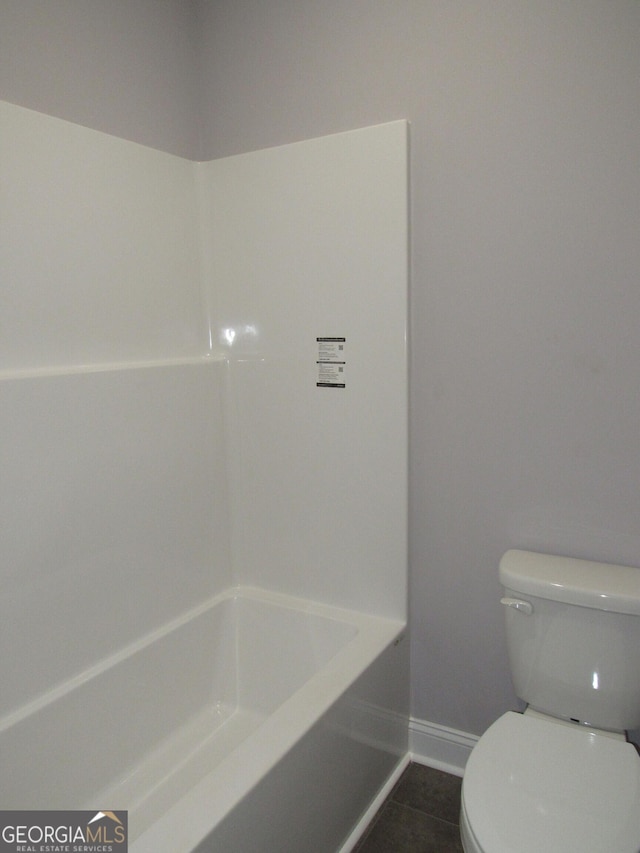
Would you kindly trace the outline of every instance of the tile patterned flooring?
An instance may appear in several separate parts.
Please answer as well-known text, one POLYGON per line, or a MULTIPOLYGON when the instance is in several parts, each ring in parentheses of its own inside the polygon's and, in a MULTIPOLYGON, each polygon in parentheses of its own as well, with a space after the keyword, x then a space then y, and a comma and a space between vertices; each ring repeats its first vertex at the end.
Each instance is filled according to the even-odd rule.
POLYGON ((461 778, 415 763, 410 763, 391 793, 374 818, 353 853, 463 853, 459 834, 459 821, 461 778))

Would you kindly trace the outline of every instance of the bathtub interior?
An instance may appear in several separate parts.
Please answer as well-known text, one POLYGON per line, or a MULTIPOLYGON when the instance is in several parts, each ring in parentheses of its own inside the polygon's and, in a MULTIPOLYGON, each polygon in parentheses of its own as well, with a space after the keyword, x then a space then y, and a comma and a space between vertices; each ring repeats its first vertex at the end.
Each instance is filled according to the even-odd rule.
POLYGON ((179 791, 187 790, 228 756, 303 687, 314 689, 314 678, 367 627, 361 615, 256 590, 234 589, 199 607, 7 717, 0 723, 3 761, 0 797, 6 808, 91 808, 105 802, 130 811, 130 827, 139 832, 166 809, 179 791))
MULTIPOLYGON (((207 759, 206 750, 198 751, 198 773, 186 765, 183 774, 173 773, 164 786, 129 816, 133 853, 153 853, 162 848, 177 852, 223 850, 227 853, 299 853, 301 849, 326 853, 350 849, 349 842, 380 789, 407 759, 406 690, 408 675, 408 647, 405 622, 296 600, 296 620, 303 625, 310 610, 329 620, 332 639, 329 648, 322 639, 323 650, 316 669, 303 684, 266 715, 245 735, 232 743, 225 737, 218 764, 207 759), (344 643, 332 654, 334 642, 344 643)), ((295 655, 286 642, 284 666, 295 655)), ((260 679, 249 679, 259 688, 260 679)), ((268 600, 273 601, 273 593, 265 593, 268 600)), ((272 652, 281 658, 277 645, 272 652)))

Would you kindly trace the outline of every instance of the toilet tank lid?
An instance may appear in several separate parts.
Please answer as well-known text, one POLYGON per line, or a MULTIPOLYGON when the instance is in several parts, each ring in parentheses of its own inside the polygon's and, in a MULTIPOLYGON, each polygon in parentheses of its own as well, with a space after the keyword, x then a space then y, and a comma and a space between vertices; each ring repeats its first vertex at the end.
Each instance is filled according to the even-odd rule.
POLYGON ((636 568, 596 562, 513 549, 506 552, 500 562, 500 580, 502 585, 514 591, 535 596, 540 598, 619 613, 640 615, 640 569, 636 568))

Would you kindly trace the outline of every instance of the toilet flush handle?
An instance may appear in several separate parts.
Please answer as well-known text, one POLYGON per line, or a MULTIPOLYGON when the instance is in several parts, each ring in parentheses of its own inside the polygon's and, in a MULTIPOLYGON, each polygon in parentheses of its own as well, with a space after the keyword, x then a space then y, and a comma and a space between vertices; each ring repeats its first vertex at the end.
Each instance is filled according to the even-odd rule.
POLYGON ((504 605, 515 609, 527 615, 531 615, 533 612, 533 605, 529 602, 524 600, 508 597, 503 597, 500 603, 504 605))

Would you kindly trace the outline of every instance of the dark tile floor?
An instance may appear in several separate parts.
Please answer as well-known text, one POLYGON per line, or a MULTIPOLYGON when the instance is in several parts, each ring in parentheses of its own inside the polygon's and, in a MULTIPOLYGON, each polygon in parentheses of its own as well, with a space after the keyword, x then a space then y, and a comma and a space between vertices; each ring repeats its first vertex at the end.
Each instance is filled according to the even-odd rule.
POLYGON ((463 853, 459 834, 459 821, 461 778, 415 763, 411 763, 407 768, 389 796, 375 816, 365 834, 356 847, 353 853, 463 853))

